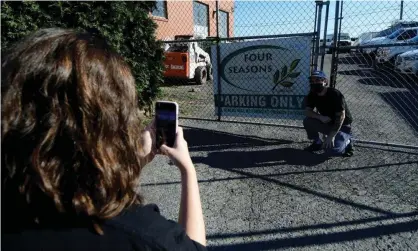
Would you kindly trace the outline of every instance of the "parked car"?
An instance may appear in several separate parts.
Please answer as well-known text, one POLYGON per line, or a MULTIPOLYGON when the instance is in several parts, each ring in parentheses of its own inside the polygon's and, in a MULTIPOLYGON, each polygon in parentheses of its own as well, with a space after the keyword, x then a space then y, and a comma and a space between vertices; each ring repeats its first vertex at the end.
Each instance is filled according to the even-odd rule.
POLYGON ((399 41, 402 41, 410 39, 416 36, 418 32, 418 27, 414 27, 412 28, 403 28, 399 29, 393 33, 386 37, 379 37, 369 40, 369 41, 362 44, 360 44, 364 46, 367 45, 376 45, 376 47, 366 48, 362 51, 365 53, 371 56, 375 56, 378 48, 379 48, 378 45, 395 43, 399 41))
POLYGON ((418 42, 418 35, 414 36, 416 37, 403 41, 399 41, 396 43, 400 43, 405 45, 404 46, 384 47, 378 49, 376 54, 375 63, 377 67, 381 65, 387 65, 390 67, 394 68, 395 64, 396 56, 403 53, 411 50, 418 49, 418 45, 409 45, 409 44, 418 42))
POLYGON ((396 57, 396 63, 395 70, 401 73, 408 74, 414 74, 418 75, 418 49, 415 49, 401 54, 396 57))
MULTIPOLYGON (((339 37, 338 46, 338 47, 343 46, 351 46, 351 39, 349 33, 341 33, 339 37)), ((334 44, 334 35, 332 34, 328 34, 326 37, 326 46, 333 46, 334 44)), ((344 51, 348 52, 351 50, 349 49, 339 49, 339 52, 344 52, 344 51)), ((328 53, 332 53, 332 48, 327 48, 326 52, 328 53)), ((338 40, 338 35, 337 38, 338 40)))

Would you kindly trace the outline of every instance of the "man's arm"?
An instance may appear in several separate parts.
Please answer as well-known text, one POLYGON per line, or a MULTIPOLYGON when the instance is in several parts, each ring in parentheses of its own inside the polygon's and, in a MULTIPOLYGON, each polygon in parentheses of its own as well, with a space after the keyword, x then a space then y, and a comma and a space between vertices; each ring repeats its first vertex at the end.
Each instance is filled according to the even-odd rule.
POLYGON ((334 138, 338 132, 340 130, 345 118, 345 109, 346 103, 343 94, 338 91, 337 90, 337 94, 340 94, 335 97, 336 98, 334 102, 334 104, 337 112, 335 114, 335 118, 334 123, 332 127, 328 136, 334 138))
POLYGON ((345 110, 336 113, 335 118, 334 125, 333 123, 332 128, 329 134, 328 133, 328 137, 334 138, 338 132, 340 130, 345 118, 345 110))
POLYGON ((331 121, 331 118, 322 115, 314 111, 313 108, 307 107, 306 107, 305 111, 305 115, 310 118, 317 119, 321 121, 321 122, 325 124, 331 121))
POLYGON ((319 113, 315 112, 313 108, 309 107, 306 107, 305 110, 305 114, 307 117, 316 119, 320 119, 321 115, 319 113))

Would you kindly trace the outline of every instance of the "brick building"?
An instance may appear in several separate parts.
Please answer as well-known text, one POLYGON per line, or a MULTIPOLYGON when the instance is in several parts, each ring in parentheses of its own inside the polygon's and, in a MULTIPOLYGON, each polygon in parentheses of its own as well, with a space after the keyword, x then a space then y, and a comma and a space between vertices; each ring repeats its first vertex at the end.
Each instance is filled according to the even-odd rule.
MULTIPOLYGON (((166 40, 173 40, 175 35, 192 35, 198 38, 204 38, 208 36, 215 37, 217 33, 216 28, 216 1, 204 0, 173 1, 157 0, 157 7, 151 14, 153 19, 158 24, 157 35, 156 33, 157 39, 166 40)), ((234 0, 219 0, 219 29, 220 37, 233 37, 234 9, 234 0)))

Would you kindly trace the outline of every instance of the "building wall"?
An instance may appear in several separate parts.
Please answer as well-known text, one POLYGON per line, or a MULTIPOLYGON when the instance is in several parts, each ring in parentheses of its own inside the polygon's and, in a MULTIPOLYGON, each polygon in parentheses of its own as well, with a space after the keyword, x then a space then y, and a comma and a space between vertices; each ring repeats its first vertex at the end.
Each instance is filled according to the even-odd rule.
MULTIPOLYGON (((157 17, 152 17, 158 26, 156 33, 157 39, 166 40, 173 40, 175 35, 193 35, 194 31, 193 6, 193 2, 189 0, 190 1, 167 1, 167 18, 157 17)), ((204 0, 200 0, 200 2, 209 6, 209 36, 216 36, 216 1, 204 0)), ((234 18, 233 14, 234 0, 221 0, 219 3, 219 9, 229 13, 229 25, 228 29, 229 37, 233 37, 233 30, 234 18)))

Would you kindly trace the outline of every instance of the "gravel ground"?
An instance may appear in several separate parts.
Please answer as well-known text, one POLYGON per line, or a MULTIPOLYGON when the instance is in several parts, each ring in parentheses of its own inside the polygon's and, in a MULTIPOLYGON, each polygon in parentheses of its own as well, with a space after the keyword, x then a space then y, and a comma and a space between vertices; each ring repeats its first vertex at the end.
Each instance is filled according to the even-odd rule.
MULTIPOLYGON (((304 130, 289 128, 187 120, 182 120, 181 124, 185 127, 185 134, 197 170, 206 224, 209 250, 403 250, 418 251, 418 152, 414 150, 357 144, 355 155, 350 158, 329 158, 321 154, 311 154, 302 150, 306 144, 304 130)), ((143 171, 141 190, 149 202, 158 204, 163 215, 171 219, 177 219, 180 190, 180 177, 176 167, 172 166, 165 157, 159 156, 143 171)))

